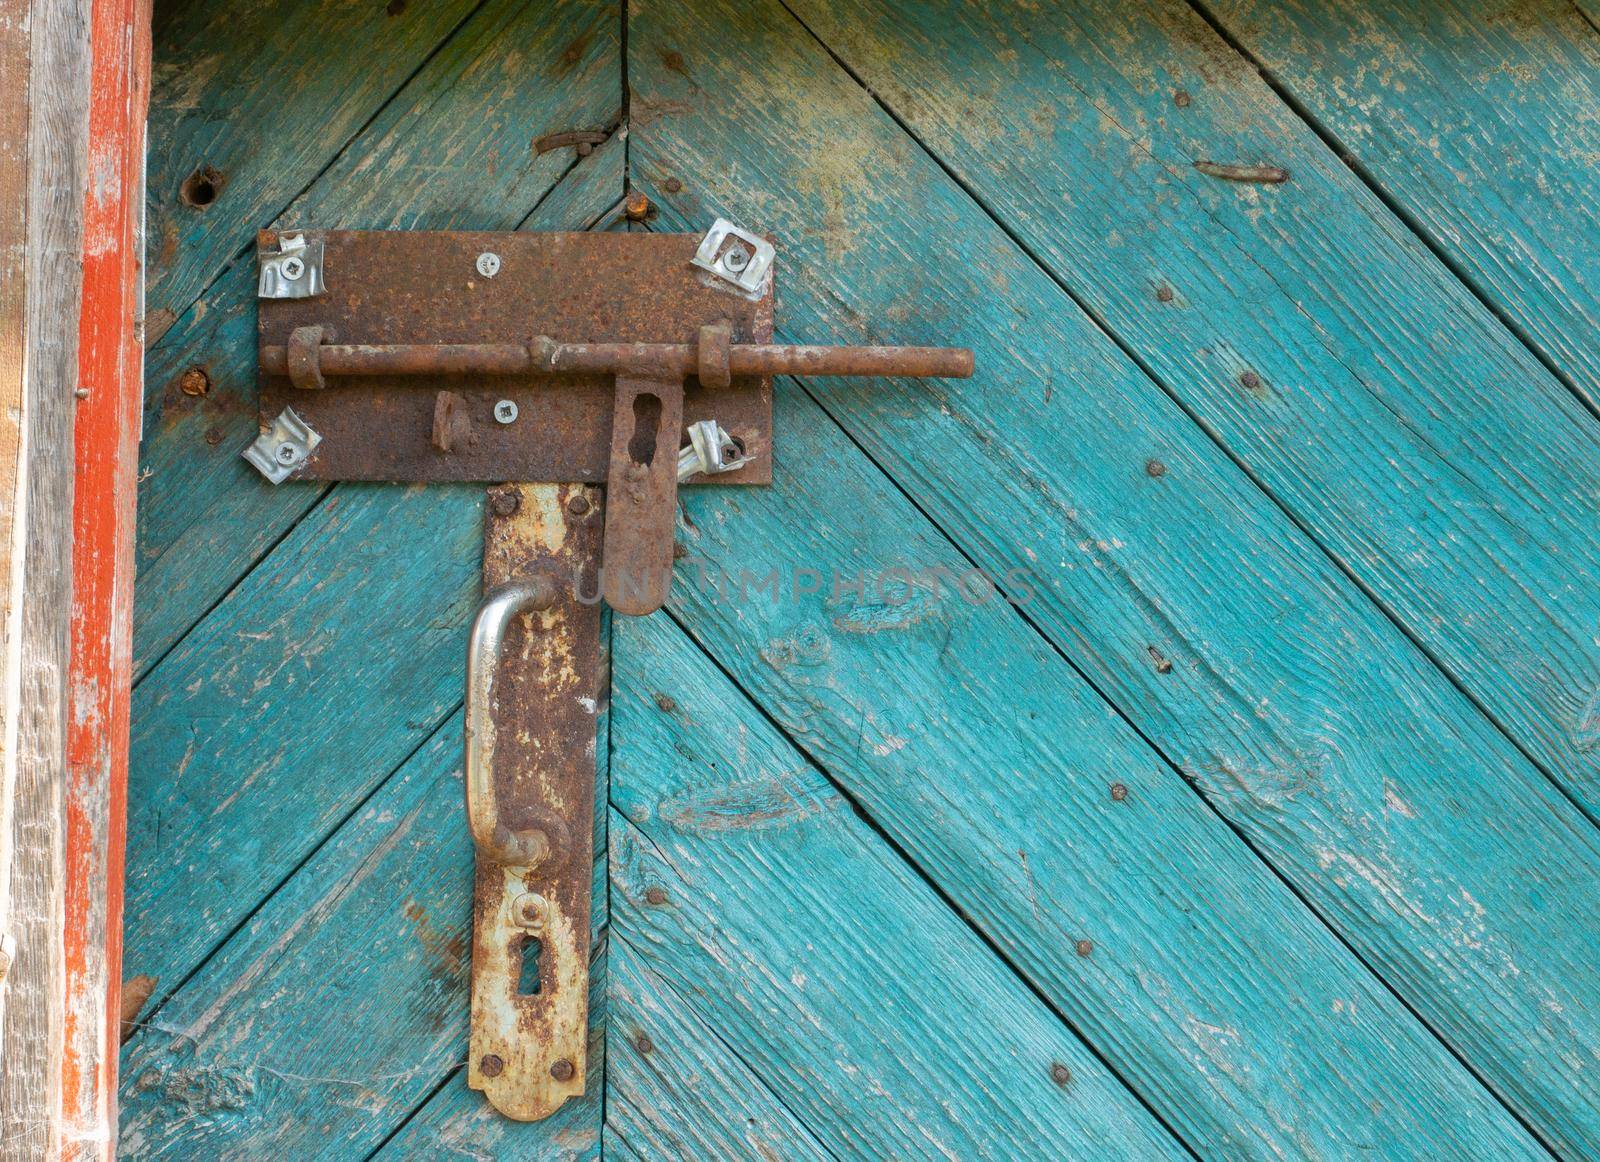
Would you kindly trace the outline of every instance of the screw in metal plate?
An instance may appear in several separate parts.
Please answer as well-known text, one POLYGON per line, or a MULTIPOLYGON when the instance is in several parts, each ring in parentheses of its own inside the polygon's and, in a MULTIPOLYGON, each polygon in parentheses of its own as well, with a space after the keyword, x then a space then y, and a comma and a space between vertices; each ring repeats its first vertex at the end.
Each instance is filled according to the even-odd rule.
POLYGON ((493 278, 499 272, 501 265, 501 258, 494 252, 483 252, 477 258, 475 266, 478 273, 486 278, 493 278))
POLYGON ((300 456, 300 451, 294 444, 285 442, 278 446, 275 454, 278 461, 283 464, 288 465, 296 463, 300 456))
POLYGON ((736 273, 745 269, 751 258, 750 254, 742 246, 735 244, 728 249, 722 256, 722 262, 727 269, 736 273))
POLYGON ((493 412, 495 420, 503 425, 511 424, 518 418, 519 410, 515 402, 508 399, 501 399, 494 406, 493 412))
POLYGON ((305 263, 299 256, 291 256, 284 259, 279 266, 279 271, 282 277, 289 281, 297 281, 305 273, 305 263))

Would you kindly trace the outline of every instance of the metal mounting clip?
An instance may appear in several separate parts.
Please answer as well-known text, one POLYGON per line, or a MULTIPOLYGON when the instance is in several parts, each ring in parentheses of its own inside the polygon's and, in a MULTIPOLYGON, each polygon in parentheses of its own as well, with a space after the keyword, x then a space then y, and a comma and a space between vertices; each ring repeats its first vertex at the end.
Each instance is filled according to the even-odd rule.
POLYGON ((325 292, 323 273, 324 242, 320 237, 307 241, 303 234, 281 235, 273 248, 269 234, 258 247, 258 297, 264 299, 299 299, 315 297, 325 292))
POLYGON ((752 300, 763 297, 775 257, 775 248, 771 243, 725 219, 718 218, 703 239, 691 261, 696 266, 731 284, 752 300))
POLYGON ((275 485, 286 479, 307 460, 323 438, 312 429, 290 408, 285 408, 273 421, 271 426, 242 451, 241 455, 275 485))

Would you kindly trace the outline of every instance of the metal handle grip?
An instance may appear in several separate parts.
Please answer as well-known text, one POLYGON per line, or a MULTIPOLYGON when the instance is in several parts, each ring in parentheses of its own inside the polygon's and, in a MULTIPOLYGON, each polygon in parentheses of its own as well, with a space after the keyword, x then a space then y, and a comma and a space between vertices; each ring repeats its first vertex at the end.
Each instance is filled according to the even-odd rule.
POLYGON ((537 577, 497 588, 486 596, 473 623, 468 649, 465 730, 465 777, 466 809, 471 836, 481 855, 507 866, 532 867, 550 854, 550 839, 543 830, 534 828, 513 832, 501 821, 494 777, 495 726, 493 720, 494 677, 499 664, 506 631, 515 615, 549 608, 556 599, 556 587, 549 577, 537 577))

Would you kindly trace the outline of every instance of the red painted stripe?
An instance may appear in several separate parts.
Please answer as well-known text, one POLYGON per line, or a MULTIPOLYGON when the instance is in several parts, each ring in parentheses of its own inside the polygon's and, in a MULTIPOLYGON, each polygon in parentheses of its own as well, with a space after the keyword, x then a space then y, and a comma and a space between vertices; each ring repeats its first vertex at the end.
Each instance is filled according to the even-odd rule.
POLYGON ((138 439, 142 402, 142 350, 135 324, 139 304, 140 222, 150 62, 150 0, 92 0, 88 186, 84 208, 83 298, 80 325, 79 384, 87 393, 76 409, 72 640, 69 690, 65 968, 67 1002, 61 1089, 63 1154, 112 1158, 114 1145, 131 649, 131 610, 138 439))

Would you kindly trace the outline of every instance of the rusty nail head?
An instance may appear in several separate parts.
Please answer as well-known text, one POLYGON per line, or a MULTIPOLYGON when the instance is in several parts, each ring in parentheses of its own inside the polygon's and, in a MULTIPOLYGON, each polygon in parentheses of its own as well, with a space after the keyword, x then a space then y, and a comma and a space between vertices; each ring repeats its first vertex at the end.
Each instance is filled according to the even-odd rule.
POLYGON ((681 180, 675 177, 669 177, 663 183, 663 189, 669 193, 676 193, 681 192, 683 188, 683 184, 681 180))
POLYGON ((207 372, 199 366, 193 366, 184 371, 179 381, 180 390, 185 394, 192 396, 205 396, 211 388, 211 381, 207 372))
POLYGON ((497 515, 507 517, 516 513, 520 507, 520 495, 514 488, 506 488, 490 492, 490 504, 493 512, 497 515))
POLYGON ((1052 1081, 1059 1086, 1065 1087, 1071 1080, 1071 1073, 1067 1066, 1059 1062, 1051 1064, 1050 1073, 1052 1081))
POLYGON ((637 1050, 641 1055, 648 1055, 654 1051, 654 1045, 650 1038, 644 1033, 640 1031, 637 1035, 634 1042, 637 1050))
POLYGON ((1075 950, 1078 956, 1083 957, 1087 957, 1091 955, 1093 950, 1093 945, 1091 941, 1087 939, 1080 939, 1075 946, 1075 950))
POLYGON ((550 1070, 551 1075, 555 1080, 564 1082, 572 1079, 575 1073, 575 1069, 572 1062, 566 1059, 560 1059, 553 1063, 550 1070))
POLYGON ((1157 478, 1165 474, 1166 468, 1163 462, 1158 459, 1150 459, 1146 465, 1146 471, 1149 476, 1153 478, 1157 478))
POLYGON ((589 513, 592 507, 588 498, 582 495, 576 495, 570 499, 567 505, 567 510, 570 515, 577 517, 581 517, 589 513))
POLYGON ((1165 302, 1169 302, 1173 300, 1174 296, 1174 291, 1169 285, 1162 285, 1157 289, 1156 294, 1158 301, 1165 302))
POLYGON ((1121 802, 1127 799, 1129 791, 1126 785, 1120 782, 1114 782, 1110 788, 1110 794, 1113 801, 1121 802))
POLYGON ((1191 96, 1186 90, 1180 89, 1174 92, 1173 98, 1175 105, 1181 108, 1186 107, 1191 103, 1191 96))
POLYGON ((677 704, 674 698, 664 693, 657 693, 655 696, 655 701, 659 709, 664 712, 670 713, 676 710, 677 704))
POLYGON ((628 219, 634 221, 642 221, 647 218, 652 208, 648 196, 641 191, 636 190, 629 194, 625 203, 625 214, 628 219))
POLYGON ((1261 381, 1257 373, 1247 370, 1241 374, 1239 382, 1246 388, 1253 391, 1261 388, 1261 381))
POLYGON ((664 889, 658 886, 650 886, 645 893, 645 898, 647 903, 658 906, 666 903, 667 899, 667 894, 664 889))
POLYGON ((491 1078, 499 1076, 504 1068, 504 1062, 498 1055, 488 1054, 482 1057, 480 1061, 480 1072, 491 1078))

